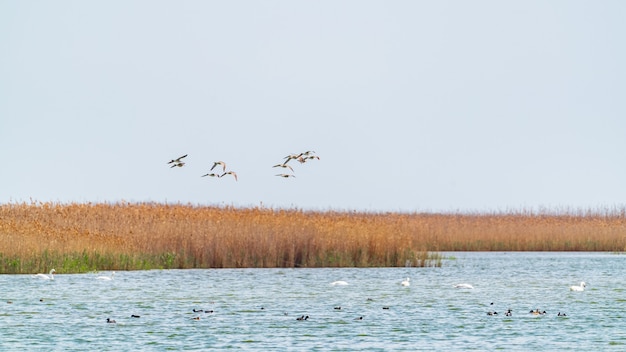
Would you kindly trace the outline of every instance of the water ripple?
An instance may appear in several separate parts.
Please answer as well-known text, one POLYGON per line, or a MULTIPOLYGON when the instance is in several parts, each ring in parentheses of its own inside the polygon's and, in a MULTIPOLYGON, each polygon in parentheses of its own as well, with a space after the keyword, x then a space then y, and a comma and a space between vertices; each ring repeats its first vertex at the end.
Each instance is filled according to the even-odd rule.
POLYGON ((620 256, 601 253, 454 253, 455 260, 445 261, 443 268, 383 268, 164 270, 117 272, 113 281, 97 281, 94 274, 64 275, 59 272, 54 281, 45 282, 34 280, 28 275, 0 275, 1 292, 0 328, 5 332, 0 339, 2 350, 219 350, 231 348, 249 350, 453 350, 606 349, 611 347, 619 349, 626 344, 625 300, 623 275, 626 263, 620 256), (570 292, 568 287, 581 281, 590 283, 585 292, 570 292), (471 283, 475 289, 455 289, 453 284, 471 283), (412 285, 404 288, 399 283, 408 276, 412 285), (531 315, 533 309, 546 310, 546 315, 531 315), (338 280, 346 281, 348 285, 329 285, 338 280), (106 324, 106 318, 116 319, 117 324, 106 324), (503 316, 507 309, 512 309, 512 317, 503 316), (558 312, 566 312, 568 317, 557 317, 558 312), (300 321, 295 318, 308 315, 309 319, 300 321), (488 311, 496 311, 499 315, 489 316, 488 311))

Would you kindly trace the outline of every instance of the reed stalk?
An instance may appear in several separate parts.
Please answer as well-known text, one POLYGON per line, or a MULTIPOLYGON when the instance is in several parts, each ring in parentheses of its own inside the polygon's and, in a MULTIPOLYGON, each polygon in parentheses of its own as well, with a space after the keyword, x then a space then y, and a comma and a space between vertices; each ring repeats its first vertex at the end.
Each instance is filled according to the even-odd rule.
POLYGON ((410 213, 379 213, 328 211, 305 211, 297 209, 275 209, 262 207, 244 208, 147 203, 73 203, 67 204, 32 202, 0 204, 0 273, 23 273, 46 272, 54 266, 58 272, 84 272, 98 270, 128 270, 162 268, 360 267, 441 266, 443 258, 438 251, 626 251, 626 208, 586 210, 545 210, 538 212, 523 211, 500 213, 458 214, 410 213))

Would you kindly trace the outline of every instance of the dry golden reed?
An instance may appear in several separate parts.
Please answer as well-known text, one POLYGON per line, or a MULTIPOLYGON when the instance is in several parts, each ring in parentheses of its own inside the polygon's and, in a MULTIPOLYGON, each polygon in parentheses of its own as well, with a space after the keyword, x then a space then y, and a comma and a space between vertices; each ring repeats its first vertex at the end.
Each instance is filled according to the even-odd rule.
POLYGON ((553 214, 547 211, 539 213, 523 212, 480 214, 380 213, 288 210, 259 207, 248 208, 126 202, 113 204, 99 204, 15 203, 0 205, 0 273, 24 273, 47 270, 52 267, 70 272, 81 272, 95 270, 125 270, 161 268, 307 267, 441 266, 441 256, 431 252, 450 251, 626 251, 626 212, 624 208, 598 211, 569 211, 553 214))

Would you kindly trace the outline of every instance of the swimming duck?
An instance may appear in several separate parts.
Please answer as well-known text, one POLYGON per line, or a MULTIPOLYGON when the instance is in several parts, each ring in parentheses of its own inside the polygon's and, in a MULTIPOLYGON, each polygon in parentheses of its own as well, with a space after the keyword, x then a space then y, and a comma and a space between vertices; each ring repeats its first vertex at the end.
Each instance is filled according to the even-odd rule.
POLYGON ((562 316, 563 317, 568 316, 564 313, 558 312, 557 316, 561 317, 562 316))
POLYGON ((109 323, 116 323, 116 321, 112 319, 108 318, 107 318, 106 322, 109 323))
POLYGON ((44 280, 54 280, 54 273, 56 272, 55 269, 51 269, 49 273, 50 274, 45 274, 39 273, 35 275, 32 275, 33 278, 36 278, 44 280))
POLYGON ((512 316, 512 310, 510 309, 509 308, 505 314, 505 316, 512 316))
POLYGON ((580 285, 578 285, 570 286, 570 290, 573 291, 579 291, 577 292, 583 291, 585 290, 586 284, 585 282, 581 282, 580 285))
POLYGON ((406 287, 410 286, 410 278, 407 278, 401 282, 401 285, 406 287))
POLYGON ((109 281, 113 280, 113 278, 115 274, 115 272, 113 272, 108 276, 99 276, 95 278, 99 280, 109 281))
POLYGON ((486 313, 488 314, 486 315, 491 316, 497 315, 499 314, 495 311, 491 312, 491 311, 486 313))

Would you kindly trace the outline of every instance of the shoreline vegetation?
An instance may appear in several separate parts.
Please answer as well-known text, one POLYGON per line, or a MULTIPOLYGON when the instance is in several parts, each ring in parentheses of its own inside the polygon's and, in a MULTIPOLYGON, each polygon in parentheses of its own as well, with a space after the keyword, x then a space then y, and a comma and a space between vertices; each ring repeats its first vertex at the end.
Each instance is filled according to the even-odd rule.
POLYGON ((501 213, 376 213, 349 211, 312 211, 258 207, 247 208, 151 203, 72 203, 68 204, 32 202, 0 204, 0 273, 11 274, 46 272, 55 267, 58 273, 77 273, 104 270, 133 270, 187 268, 402 267, 440 267, 445 258, 438 252, 469 251, 595 251, 626 252, 626 208, 549 211, 512 211, 501 213))

